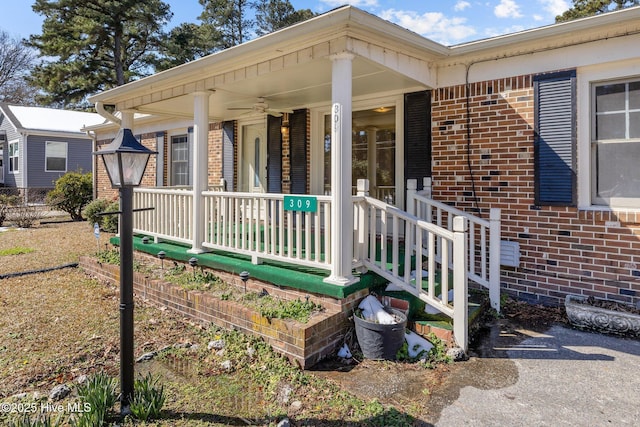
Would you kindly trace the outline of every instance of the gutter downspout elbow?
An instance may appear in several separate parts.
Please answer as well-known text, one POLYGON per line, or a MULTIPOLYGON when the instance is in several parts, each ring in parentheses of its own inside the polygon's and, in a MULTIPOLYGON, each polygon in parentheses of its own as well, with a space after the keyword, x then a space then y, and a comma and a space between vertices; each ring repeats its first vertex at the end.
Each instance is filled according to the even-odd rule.
POLYGON ((121 125, 121 119, 120 119, 114 115, 109 112, 105 110, 104 105, 102 102, 99 101, 95 103, 95 108, 97 113, 106 119, 117 125, 121 125))

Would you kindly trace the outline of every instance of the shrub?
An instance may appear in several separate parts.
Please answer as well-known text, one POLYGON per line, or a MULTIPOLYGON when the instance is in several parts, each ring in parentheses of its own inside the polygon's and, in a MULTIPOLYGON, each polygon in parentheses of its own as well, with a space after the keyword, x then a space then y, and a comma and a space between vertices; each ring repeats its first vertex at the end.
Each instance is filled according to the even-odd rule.
POLYGON ((118 229, 118 214, 108 215, 99 215, 100 213, 109 212, 115 212, 119 211, 119 203, 116 201, 111 202, 104 199, 96 199, 87 204, 83 211, 83 216, 92 224, 98 223, 100 228, 104 231, 114 233, 116 233, 118 229))
POLYGON ((13 209, 12 214, 12 222, 17 226, 23 228, 30 228, 43 217, 42 213, 36 206, 22 205, 13 209))
POLYGON ((58 179, 55 183, 55 188, 47 194, 47 203, 54 208, 61 210, 70 214, 72 220, 77 221, 83 220, 82 213, 83 208, 91 201, 93 192, 92 181, 92 173, 83 174, 79 171, 77 172, 69 172, 58 179))
POLYGON ((0 226, 2 226, 7 216, 9 209, 14 206, 18 204, 20 199, 19 196, 12 196, 8 195, 0 194, 0 226))

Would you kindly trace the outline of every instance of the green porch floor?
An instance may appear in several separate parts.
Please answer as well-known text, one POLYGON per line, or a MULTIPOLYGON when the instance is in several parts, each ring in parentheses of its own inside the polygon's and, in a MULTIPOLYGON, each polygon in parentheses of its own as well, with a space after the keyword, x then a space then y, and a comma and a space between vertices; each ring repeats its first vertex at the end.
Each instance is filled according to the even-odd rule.
MULTIPOLYGON (((234 274, 238 274, 243 271, 248 271, 253 278, 277 285, 342 299, 362 289, 375 289, 379 294, 392 296, 408 300, 410 304, 410 317, 425 320, 446 320, 446 316, 430 315, 425 319, 424 308, 425 303, 407 292, 401 291, 386 292, 383 287, 389 282, 371 271, 363 274, 355 273, 354 275, 359 278, 358 282, 347 286, 335 285, 323 281, 330 275, 327 270, 296 265, 265 259, 262 264, 253 264, 249 256, 217 250, 198 254, 189 253, 190 246, 175 242, 166 242, 154 243, 151 237, 148 243, 143 243, 143 235, 135 235, 133 244, 135 250, 155 256, 162 250, 166 253, 167 260, 186 262, 194 256, 198 261, 198 265, 234 274)), ((400 247, 400 251, 398 271, 402 275, 404 271, 404 248, 400 247)), ((436 294, 440 293, 440 287, 441 275, 439 270, 436 274, 436 294)), ((392 253, 388 250, 387 257, 387 264, 391 269, 392 253)), ((119 245, 119 237, 113 237, 110 242, 115 245, 119 245)), ((411 258, 411 268, 415 269, 415 258, 411 258)), ((449 276, 450 284, 454 280, 449 276)), ((377 251, 379 258, 379 247, 377 251)))
MULTIPOLYGON (((346 286, 334 285, 323 281, 330 273, 326 270, 289 264, 265 259, 262 264, 252 264, 250 256, 221 251, 215 251, 198 254, 189 253, 190 246, 174 242, 166 242, 154 243, 151 237, 149 243, 143 243, 141 235, 135 235, 133 244, 135 250, 155 256, 161 251, 165 251, 167 259, 186 262, 194 256, 198 261, 198 265, 235 274, 245 271, 249 272, 251 277, 260 280, 279 286, 283 286, 342 299, 362 289, 382 286, 386 281, 373 273, 355 274, 360 280, 356 283, 346 286)), ((110 240, 113 245, 119 245, 119 237, 114 237, 110 240)))

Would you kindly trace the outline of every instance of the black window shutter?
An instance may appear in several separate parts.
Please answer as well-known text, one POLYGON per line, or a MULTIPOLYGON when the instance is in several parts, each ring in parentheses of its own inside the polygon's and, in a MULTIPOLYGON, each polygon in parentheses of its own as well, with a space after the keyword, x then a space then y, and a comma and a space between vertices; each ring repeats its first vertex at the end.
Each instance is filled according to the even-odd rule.
POLYGON ((404 95, 405 113, 404 121, 405 139, 404 159, 405 173, 405 184, 407 179, 417 179, 418 183, 418 189, 422 191, 423 183, 423 177, 431 177, 431 171, 431 95, 430 91, 422 91, 406 94, 404 95))
POLYGON ((222 148, 222 176, 226 184, 225 191, 234 191, 234 164, 235 166, 234 157, 234 129, 235 121, 228 121, 223 123, 222 148))
POLYGON ((290 129, 289 133, 290 143, 290 186, 291 194, 306 194, 307 190, 307 111, 304 109, 294 111, 289 118, 290 129))
POLYGON ((535 205, 576 206, 576 110, 575 105, 576 83, 576 70, 570 70, 561 72, 538 75, 534 77, 535 110, 534 146, 535 190, 535 205))
POLYGON ((282 193, 282 149, 281 128, 282 120, 273 116, 267 115, 267 122, 268 132, 267 141, 267 193, 282 193))

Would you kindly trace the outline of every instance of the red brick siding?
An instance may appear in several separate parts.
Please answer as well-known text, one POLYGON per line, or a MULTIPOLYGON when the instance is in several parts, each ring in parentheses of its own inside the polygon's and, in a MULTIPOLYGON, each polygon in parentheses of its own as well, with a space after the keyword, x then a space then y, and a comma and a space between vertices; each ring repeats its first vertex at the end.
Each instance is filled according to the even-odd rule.
POLYGON ((521 256, 520 268, 503 267, 501 279, 503 290, 522 298, 550 303, 561 303, 567 293, 598 297, 636 303, 640 296, 640 213, 588 211, 567 207, 534 206, 534 102, 532 76, 520 76, 511 78, 470 84, 470 106, 471 138, 469 159, 474 178, 476 200, 467 162, 467 120, 466 91, 464 85, 434 90, 432 109, 433 173, 433 195, 436 200, 444 201, 464 210, 474 212, 477 205, 485 219, 491 207, 502 208, 502 239, 520 242, 521 256))

